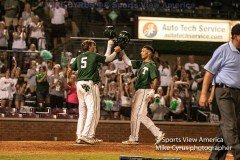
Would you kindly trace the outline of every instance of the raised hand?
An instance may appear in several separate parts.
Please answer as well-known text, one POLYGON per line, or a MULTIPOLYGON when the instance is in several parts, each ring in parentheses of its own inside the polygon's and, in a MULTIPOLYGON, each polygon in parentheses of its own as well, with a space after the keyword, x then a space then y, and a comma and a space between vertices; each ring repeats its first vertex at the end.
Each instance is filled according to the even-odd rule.
POLYGON ((116 46, 114 49, 114 50, 116 53, 120 53, 121 49, 120 46, 116 46))

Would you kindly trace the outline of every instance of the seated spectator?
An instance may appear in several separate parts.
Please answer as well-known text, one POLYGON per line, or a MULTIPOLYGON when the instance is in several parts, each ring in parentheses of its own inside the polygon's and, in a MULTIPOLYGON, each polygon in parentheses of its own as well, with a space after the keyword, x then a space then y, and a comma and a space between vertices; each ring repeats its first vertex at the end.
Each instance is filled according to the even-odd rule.
POLYGON ((50 102, 50 106, 52 107, 56 107, 60 108, 63 107, 64 95, 65 88, 64 83, 64 77, 59 74, 60 72, 61 66, 58 64, 56 64, 53 69, 53 75, 49 77, 49 88, 50 102))
POLYGON ((39 55, 39 52, 36 48, 35 44, 30 44, 28 51, 29 53, 30 51, 28 59, 29 57, 30 59, 31 60, 36 60, 39 55))
POLYGON ((21 107, 24 106, 25 102, 25 94, 27 90, 27 82, 25 81, 22 83, 18 83, 16 86, 15 102, 15 108, 18 110, 20 110, 21 107))
POLYGON ((14 29, 16 25, 17 27, 18 21, 18 12, 20 8, 18 0, 6 0, 4 5, 5 13, 4 19, 5 17, 6 26, 8 27, 12 25, 14 26, 14 29))
POLYGON ((41 66, 40 68, 39 66, 39 72, 36 76, 36 89, 37 101, 40 106, 47 103, 47 99, 49 94, 49 86, 47 73, 46 68, 45 66, 41 66))
POLYGON ((0 50, 7 50, 8 48, 8 43, 9 37, 8 30, 4 27, 6 27, 4 22, 2 20, 0 23, 0 50))
POLYGON ((78 108, 78 99, 77 94, 76 83, 77 78, 75 74, 71 74, 68 82, 66 86, 67 98, 66 97, 67 107, 69 109, 74 108, 78 108))
POLYGON ((9 107, 10 109, 12 101, 13 97, 13 93, 15 86, 10 75, 11 75, 11 73, 9 69, 5 71, 5 77, 0 78, 0 95, 1 103, 1 107, 9 107))
POLYGON ((150 105, 151 112, 153 113, 153 118, 151 119, 156 120, 164 120, 165 115, 169 112, 169 110, 166 106, 165 101, 165 99, 162 87, 159 87, 157 91, 157 94, 154 95, 154 102, 151 104, 150 105))

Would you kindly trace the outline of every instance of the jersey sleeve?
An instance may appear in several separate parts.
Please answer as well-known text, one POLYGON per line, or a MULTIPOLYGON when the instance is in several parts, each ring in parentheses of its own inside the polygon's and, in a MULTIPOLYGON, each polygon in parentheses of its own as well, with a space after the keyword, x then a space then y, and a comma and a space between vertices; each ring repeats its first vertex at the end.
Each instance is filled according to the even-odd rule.
POLYGON ((103 56, 99 54, 96 54, 96 59, 98 63, 105 63, 106 56, 103 56))
POLYGON ((141 67, 142 61, 136 60, 131 60, 131 62, 133 69, 139 69, 141 67))
POLYGON ((150 68, 150 76, 151 80, 152 80, 159 77, 159 72, 156 66, 157 65, 152 64, 150 68))
POLYGON ((72 70, 76 71, 77 69, 77 62, 78 56, 71 65, 70 67, 71 69, 72 70))

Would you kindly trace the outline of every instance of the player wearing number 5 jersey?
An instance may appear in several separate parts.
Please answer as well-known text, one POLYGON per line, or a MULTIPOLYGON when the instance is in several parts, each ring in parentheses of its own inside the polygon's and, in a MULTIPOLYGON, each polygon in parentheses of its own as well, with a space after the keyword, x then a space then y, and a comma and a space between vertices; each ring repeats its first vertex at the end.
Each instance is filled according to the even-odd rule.
POLYGON ((154 52, 153 48, 150 46, 145 46, 142 48, 141 55, 143 61, 131 61, 126 55, 123 51, 121 52, 123 57, 124 62, 128 65, 134 67, 132 68, 138 69, 137 76, 137 78, 135 82, 135 86, 136 92, 134 96, 134 98, 131 115, 131 135, 129 136, 129 140, 121 142, 124 144, 131 144, 135 145, 138 144, 138 138, 140 126, 140 123, 143 123, 152 133, 156 138, 156 142, 155 145, 158 145, 164 137, 164 133, 157 128, 149 117, 147 117, 147 108, 149 101, 154 95, 155 90, 157 90, 159 82, 159 73, 155 63, 152 60, 152 56, 154 52))
MULTIPOLYGON (((79 103, 79 117, 77 127, 77 143, 83 142, 85 143, 92 144, 96 141, 93 138, 95 134, 95 130, 100 116, 100 95, 98 85, 99 79, 100 81, 98 70, 98 64, 100 63, 111 62, 115 57, 117 53, 121 50, 119 46, 114 48, 115 51, 111 55, 106 53, 107 56, 102 56, 96 53, 96 43, 91 40, 85 40, 81 45, 83 52, 75 60, 72 64, 71 67, 72 70, 77 70, 78 72, 77 92, 79 103)), ((108 46, 107 52, 111 51, 112 44, 108 46)))

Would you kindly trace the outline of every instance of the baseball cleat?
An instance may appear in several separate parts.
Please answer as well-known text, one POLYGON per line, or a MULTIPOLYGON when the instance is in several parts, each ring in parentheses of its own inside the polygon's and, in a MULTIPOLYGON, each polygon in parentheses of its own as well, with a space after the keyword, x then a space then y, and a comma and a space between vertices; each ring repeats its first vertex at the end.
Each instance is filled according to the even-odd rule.
POLYGON ((75 143, 76 142, 78 144, 84 144, 84 142, 79 139, 76 139, 75 143))
POLYGON ((159 145, 160 141, 161 142, 165 135, 166 134, 161 131, 160 132, 160 135, 156 138, 156 142, 155 145, 159 145))
POLYGON ((79 138, 79 139, 85 143, 90 144, 94 144, 95 143, 94 140, 91 139, 83 136, 79 138))
POLYGON ((128 141, 123 141, 122 144, 131 145, 138 145, 140 143, 138 141, 134 141, 126 140, 128 141))

